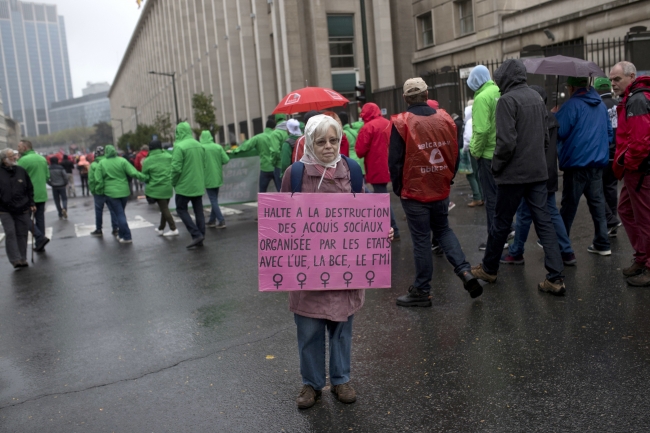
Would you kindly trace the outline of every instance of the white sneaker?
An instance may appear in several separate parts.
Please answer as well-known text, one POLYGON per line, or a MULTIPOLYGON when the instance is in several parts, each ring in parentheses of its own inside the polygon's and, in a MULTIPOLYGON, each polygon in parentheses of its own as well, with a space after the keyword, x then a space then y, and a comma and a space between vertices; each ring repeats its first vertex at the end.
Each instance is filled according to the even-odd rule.
POLYGON ((164 232, 164 230, 161 230, 157 228, 155 228, 155 232, 160 236, 163 236, 164 232))
POLYGON ((122 244, 128 244, 132 243, 132 240, 120 239, 119 238, 119 242, 122 244))
POLYGON ((174 236, 178 236, 179 234, 178 228, 177 230, 169 231, 163 234, 163 236, 168 237, 174 236))

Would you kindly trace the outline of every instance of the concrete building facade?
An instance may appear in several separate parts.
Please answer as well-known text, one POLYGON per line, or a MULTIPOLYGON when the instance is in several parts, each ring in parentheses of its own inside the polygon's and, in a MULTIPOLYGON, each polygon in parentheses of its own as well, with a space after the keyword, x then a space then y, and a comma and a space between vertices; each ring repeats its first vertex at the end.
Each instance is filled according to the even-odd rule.
POLYGON ((0 91, 0 149, 3 149, 7 147, 7 129, 4 112, 4 109, 2 101, 2 95, 0 91))

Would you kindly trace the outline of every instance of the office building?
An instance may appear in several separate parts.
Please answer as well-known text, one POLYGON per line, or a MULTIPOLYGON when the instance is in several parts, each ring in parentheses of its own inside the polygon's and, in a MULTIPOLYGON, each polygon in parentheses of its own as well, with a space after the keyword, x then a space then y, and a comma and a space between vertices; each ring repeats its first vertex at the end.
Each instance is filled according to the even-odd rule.
POLYGON ((108 97, 108 90, 97 93, 89 93, 84 96, 63 101, 52 103, 49 111, 50 121, 50 131, 51 133, 67 129, 79 127, 89 127, 94 125, 99 122, 105 122, 110 123, 110 103, 108 97))

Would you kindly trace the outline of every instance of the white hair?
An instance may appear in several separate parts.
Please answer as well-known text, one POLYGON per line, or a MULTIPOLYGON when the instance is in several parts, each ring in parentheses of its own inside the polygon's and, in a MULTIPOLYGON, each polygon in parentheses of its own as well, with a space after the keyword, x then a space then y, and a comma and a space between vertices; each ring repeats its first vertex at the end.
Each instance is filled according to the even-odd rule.
POLYGON ((635 66, 633 63, 626 61, 622 61, 618 63, 613 67, 620 66, 621 70, 622 69, 624 76, 631 76, 632 74, 636 75, 637 71, 635 66))

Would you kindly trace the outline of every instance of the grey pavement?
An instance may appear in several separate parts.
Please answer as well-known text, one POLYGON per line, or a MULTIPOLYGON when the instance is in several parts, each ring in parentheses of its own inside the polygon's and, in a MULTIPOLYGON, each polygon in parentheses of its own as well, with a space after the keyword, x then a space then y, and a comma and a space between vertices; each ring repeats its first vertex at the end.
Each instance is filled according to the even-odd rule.
MULTIPOLYGON (((191 238, 181 224, 179 238, 156 237, 152 225, 133 230, 133 245, 120 245, 106 231, 103 238, 84 237, 76 227, 94 224, 92 198, 70 199, 68 221, 55 219, 56 213, 46 214, 47 226, 52 227, 52 241, 29 269, 12 271, 0 242, 0 432, 512 432, 587 431, 648 432, 650 373, 650 290, 627 287, 619 269, 628 266, 632 251, 623 228, 612 244, 613 256, 604 258, 586 253, 594 232, 586 203, 581 204, 572 232, 579 265, 566 269, 567 295, 560 298, 538 292, 535 285, 544 278, 543 254, 532 231, 525 254, 526 266, 501 266, 498 283, 485 286, 484 296, 472 301, 443 257, 434 257, 433 308, 398 308, 394 301, 412 283, 413 265, 410 236, 397 197, 391 197, 403 237, 393 250, 393 289, 367 290, 365 307, 356 315, 353 334, 352 383, 359 395, 356 404, 342 405, 327 391, 313 408, 299 412, 294 403, 301 386, 294 322, 285 293, 257 292, 256 207, 231 205, 242 213, 227 216, 227 230, 208 229, 205 247, 191 251, 184 248, 191 238)), ((449 219, 472 265, 483 257, 477 247, 485 238, 485 208, 467 208, 469 188, 462 176, 451 191, 456 206, 449 219)), ((127 217, 157 224, 158 209, 141 200, 127 204, 127 217)))

